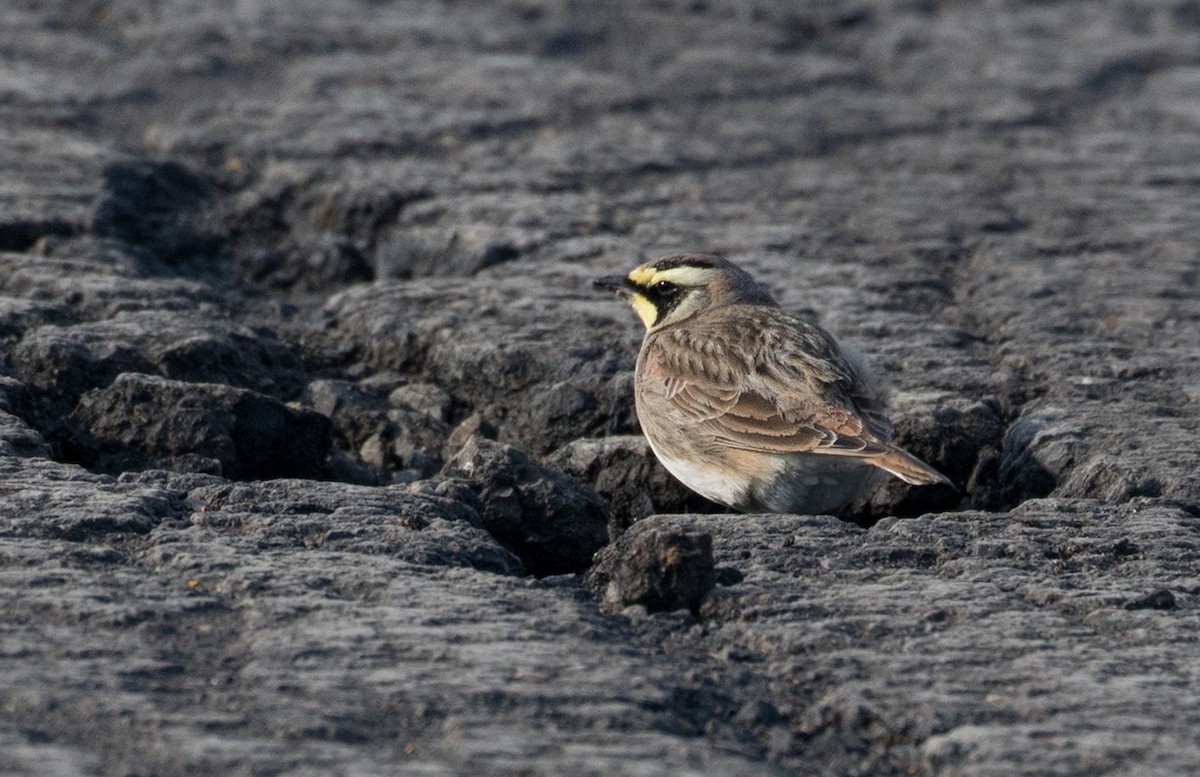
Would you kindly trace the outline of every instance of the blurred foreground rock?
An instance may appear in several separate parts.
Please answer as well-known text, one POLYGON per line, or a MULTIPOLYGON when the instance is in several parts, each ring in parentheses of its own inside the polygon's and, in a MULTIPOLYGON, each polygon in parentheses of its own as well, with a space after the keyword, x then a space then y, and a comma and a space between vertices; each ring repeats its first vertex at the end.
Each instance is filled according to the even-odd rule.
POLYGON ((859 775, 866 777, 1199 773, 1196 631, 1200 582, 1200 221, 1200 18, 1188 2, 621 3, 224 2, 96 3, 5 4, 0 211, 0 773, 15 775, 859 775), (590 280, 681 249, 719 251, 757 274, 788 309, 823 321, 889 384, 898 441, 949 474, 961 490, 887 487, 846 517, 727 515, 685 491, 660 468, 637 433, 630 378, 642 328, 624 304, 593 291, 590 280))
POLYGON ((703 599, 716 582, 712 551, 712 538, 708 535, 682 531, 671 532, 643 529, 640 525, 638 531, 627 533, 606 548, 597 559, 588 576, 587 583, 602 600, 602 604, 609 612, 620 612, 626 607, 640 606, 649 613, 685 610, 697 615, 703 599))

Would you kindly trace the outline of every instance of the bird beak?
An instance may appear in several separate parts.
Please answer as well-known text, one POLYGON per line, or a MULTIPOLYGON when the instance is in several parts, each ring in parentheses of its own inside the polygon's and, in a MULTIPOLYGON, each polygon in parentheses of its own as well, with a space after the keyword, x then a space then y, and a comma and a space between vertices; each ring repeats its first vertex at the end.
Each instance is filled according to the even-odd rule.
POLYGON ((597 288, 614 292, 622 296, 629 296, 629 283, 627 278, 623 276, 606 276, 596 279, 592 284, 597 288))

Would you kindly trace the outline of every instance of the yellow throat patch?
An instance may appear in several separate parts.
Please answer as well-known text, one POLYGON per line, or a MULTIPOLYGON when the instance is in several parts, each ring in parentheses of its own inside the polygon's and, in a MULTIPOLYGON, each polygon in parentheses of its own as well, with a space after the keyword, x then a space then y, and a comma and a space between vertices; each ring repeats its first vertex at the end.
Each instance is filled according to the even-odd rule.
POLYGON ((657 309, 653 303, 640 293, 635 292, 630 295, 629 300, 631 305, 648 330, 655 322, 658 315, 657 309))

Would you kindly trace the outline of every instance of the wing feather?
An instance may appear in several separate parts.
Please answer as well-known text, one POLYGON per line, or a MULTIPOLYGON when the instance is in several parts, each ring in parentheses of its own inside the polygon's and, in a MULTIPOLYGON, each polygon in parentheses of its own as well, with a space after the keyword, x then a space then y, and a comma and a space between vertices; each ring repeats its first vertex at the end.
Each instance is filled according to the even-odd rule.
POLYGON ((889 453, 891 430, 884 403, 823 329, 778 311, 770 311, 771 321, 747 322, 751 328, 731 333, 726 322, 662 331, 654 356, 666 378, 666 396, 685 417, 701 425, 718 444, 753 451, 772 453, 818 453, 842 456, 872 457, 889 453), (735 347, 731 335, 740 340, 735 347))

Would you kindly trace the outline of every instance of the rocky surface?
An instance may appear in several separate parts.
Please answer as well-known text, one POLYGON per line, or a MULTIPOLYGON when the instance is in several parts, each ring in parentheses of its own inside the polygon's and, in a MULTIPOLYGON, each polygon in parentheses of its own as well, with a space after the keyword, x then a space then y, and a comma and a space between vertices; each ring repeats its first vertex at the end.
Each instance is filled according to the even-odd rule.
POLYGON ((0 773, 18 775, 370 774, 1181 775, 1199 772, 1196 624, 1200 591, 1200 225, 1200 17, 1188 2, 675 2, 590 4, 537 0, 489 3, 96 1, 7 3, 0 14, 6 66, 0 85, 0 685, 0 773), (950 475, 961 490, 888 487, 846 516, 734 516, 685 493, 649 456, 632 412, 630 375, 641 332, 631 311, 590 289, 591 279, 679 249, 721 252, 761 277, 788 309, 819 318, 888 382, 899 441, 950 475))
POLYGON ((684 531, 661 531, 643 528, 643 524, 637 524, 639 531, 625 532, 598 554, 586 580, 607 611, 620 612, 637 607, 648 614, 684 610, 698 616, 702 604, 716 582, 711 535, 703 533, 684 531))

